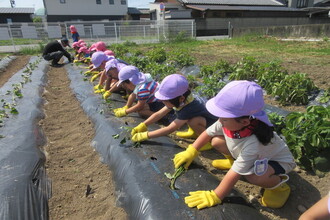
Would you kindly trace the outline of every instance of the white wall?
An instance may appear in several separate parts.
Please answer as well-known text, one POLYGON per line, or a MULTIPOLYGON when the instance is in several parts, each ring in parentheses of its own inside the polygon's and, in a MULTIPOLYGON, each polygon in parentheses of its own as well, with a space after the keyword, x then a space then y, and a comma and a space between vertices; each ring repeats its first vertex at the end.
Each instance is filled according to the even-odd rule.
MULTIPOLYGON (((150 5, 149 3, 150 11, 156 10, 157 18, 157 20, 162 20, 161 16, 160 15, 160 4, 158 3, 151 3, 150 5)), ((175 4, 171 3, 164 3, 165 7, 165 10, 171 9, 175 8, 179 10, 183 10, 186 9, 182 7, 179 3, 175 4)))
POLYGON ((48 15, 123 15, 127 14, 127 0, 125 5, 121 5, 121 0, 114 0, 114 4, 112 5, 109 4, 109 0, 101 0, 101 4, 96 4, 96 0, 66 0, 64 4, 60 3, 61 0, 44 0, 45 7, 48 15))

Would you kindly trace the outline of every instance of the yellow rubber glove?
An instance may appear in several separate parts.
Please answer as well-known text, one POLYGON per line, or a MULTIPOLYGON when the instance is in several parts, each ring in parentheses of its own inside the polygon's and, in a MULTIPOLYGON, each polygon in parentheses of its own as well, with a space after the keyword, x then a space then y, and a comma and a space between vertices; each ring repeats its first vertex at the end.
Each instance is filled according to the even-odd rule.
POLYGON ((97 75, 101 72, 97 71, 92 71, 91 74, 96 75, 97 75))
POLYGON ((99 90, 103 88, 103 86, 98 84, 99 85, 94 86, 94 90, 99 90))
POLYGON ((189 169, 188 168, 192 162, 197 156, 198 155, 198 151, 190 144, 186 150, 175 155, 174 160, 173 158, 174 165, 176 169, 180 167, 182 164, 186 164, 184 166, 185 169, 189 169))
POLYGON ((126 110, 125 108, 122 108, 120 109, 115 112, 114 112, 116 117, 122 117, 127 115, 126 110))
POLYGON ((96 74, 92 76, 90 80, 90 82, 92 82, 96 80, 99 76, 100 75, 96 74))
POLYGON ((117 108, 112 111, 115 113, 120 110, 124 108, 125 110, 128 109, 128 106, 125 106, 121 108, 117 108))
POLYGON ((105 91, 103 95, 103 99, 107 99, 112 93, 109 91, 105 91))
POLYGON ((185 197, 185 202, 188 206, 188 207, 192 208, 197 206, 197 209, 202 209, 207 207, 211 207, 221 203, 221 201, 219 197, 217 196, 213 190, 209 191, 201 191, 189 192, 189 194, 190 196, 185 197))
POLYGON ((79 54, 76 54, 75 57, 78 58, 79 56, 79 54))
POLYGON ((94 93, 97 94, 104 93, 105 91, 105 89, 98 89, 100 90, 95 90, 94 93))
POLYGON ((141 142, 149 139, 147 130, 146 132, 137 133, 132 136, 131 140, 134 142, 141 142))
POLYGON ((132 129, 131 133, 132 137, 134 134, 147 131, 147 128, 146 124, 142 122, 143 123, 141 123, 137 126, 132 129))
POLYGON ((79 60, 74 60, 73 63, 77 63, 81 61, 79 60))
POLYGON ((92 73, 89 69, 88 71, 86 71, 85 70, 84 75, 90 75, 92 73))

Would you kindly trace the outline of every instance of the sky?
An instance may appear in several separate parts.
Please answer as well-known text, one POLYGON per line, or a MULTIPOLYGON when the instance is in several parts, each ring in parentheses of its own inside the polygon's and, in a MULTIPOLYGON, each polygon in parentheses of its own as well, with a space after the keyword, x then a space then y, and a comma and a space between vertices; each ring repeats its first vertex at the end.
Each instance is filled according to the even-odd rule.
MULTIPOLYGON (((16 6, 17 7, 33 7, 36 9, 43 8, 43 1, 41 0, 15 0, 16 6)), ((128 0, 128 7, 147 8, 149 8, 149 3, 151 2, 155 2, 152 0, 128 0)), ((0 0, 0 7, 11 7, 10 0, 0 0)))

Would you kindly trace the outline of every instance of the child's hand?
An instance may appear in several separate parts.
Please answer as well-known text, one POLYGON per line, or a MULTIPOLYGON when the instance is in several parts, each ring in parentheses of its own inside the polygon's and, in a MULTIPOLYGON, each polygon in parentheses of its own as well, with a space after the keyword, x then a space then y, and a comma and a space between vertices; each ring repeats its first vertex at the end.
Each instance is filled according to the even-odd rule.
POLYGON ((221 201, 219 197, 217 196, 213 190, 209 191, 201 191, 189 192, 189 194, 190 196, 185 197, 185 202, 190 208, 198 206, 197 207, 198 209, 202 209, 207 207, 211 207, 221 203, 221 201))
POLYGON ((141 142, 149 139, 147 130, 146 132, 137 133, 132 136, 131 140, 134 142, 141 142))
POLYGON ((189 169, 188 168, 192 162, 197 156, 198 155, 198 151, 190 144, 186 150, 175 155, 174 160, 173 158, 174 165, 176 169, 180 167, 183 163, 185 168, 185 169, 189 169))
POLYGON ((103 95, 103 99, 107 100, 106 99, 112 94, 110 91, 105 91, 105 93, 103 95))
POLYGON ((143 123, 141 123, 137 126, 132 129, 131 133, 132 137, 134 134, 147 131, 147 128, 146 124, 142 122, 143 123))
POLYGON ((127 107, 128 106, 124 106, 124 107, 116 109, 114 109, 114 113, 116 117, 122 117, 127 115, 126 111, 127 107))

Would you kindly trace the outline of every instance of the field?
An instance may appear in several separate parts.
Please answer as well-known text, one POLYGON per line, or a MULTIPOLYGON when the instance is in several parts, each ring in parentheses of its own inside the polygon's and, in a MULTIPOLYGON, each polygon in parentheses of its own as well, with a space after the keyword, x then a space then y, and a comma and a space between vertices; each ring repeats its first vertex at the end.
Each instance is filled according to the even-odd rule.
MULTIPOLYGON (((53 196, 50 201, 50 219, 126 219, 126 215, 123 209, 116 207, 116 196, 114 192, 114 185, 111 180, 111 175, 106 166, 100 163, 97 155, 89 146, 93 136, 93 125, 81 109, 77 101, 69 88, 69 81, 63 68, 56 69, 50 68, 48 75, 48 82, 44 96, 47 101, 45 106, 46 118, 40 122, 48 139, 48 143, 45 147, 48 159, 47 166, 48 172, 53 182, 53 196), (87 197, 85 196, 87 184, 91 186, 94 193, 87 197), (68 146, 78 146, 72 149, 68 146)), ((231 40, 199 42, 195 41, 156 45, 159 47, 163 47, 167 50, 174 48, 182 48, 188 50, 190 55, 194 57, 196 65, 210 65, 221 59, 233 64, 237 62, 246 56, 252 56, 261 62, 278 61, 291 73, 295 72, 306 73, 317 87, 325 90, 330 87, 330 43, 326 41, 309 42, 283 41, 269 37, 251 36, 244 38, 231 40)), ((329 192, 330 176, 328 172, 321 177, 298 168, 290 174, 289 184, 292 190, 289 200, 282 209, 271 209, 262 207, 258 202, 260 195, 260 188, 251 185, 242 180, 235 187, 244 194, 247 200, 251 201, 252 205, 269 219, 297 219, 303 210, 309 207, 329 192)), ((16 61, 9 66, 6 71, 0 74, 0 86, 4 84, 11 75, 22 69, 28 60, 28 56, 18 56, 16 61)), ((211 159, 218 159, 215 151, 203 152, 200 158, 204 166, 212 173, 221 179, 225 173, 214 169, 210 165, 211 159)), ((266 102, 290 111, 305 111, 305 106, 288 105, 282 106, 272 98, 267 97, 266 102)), ((130 49, 145 51, 156 46, 155 45, 132 45, 130 49)), ((178 140, 172 136, 183 147, 192 141, 178 140)))

